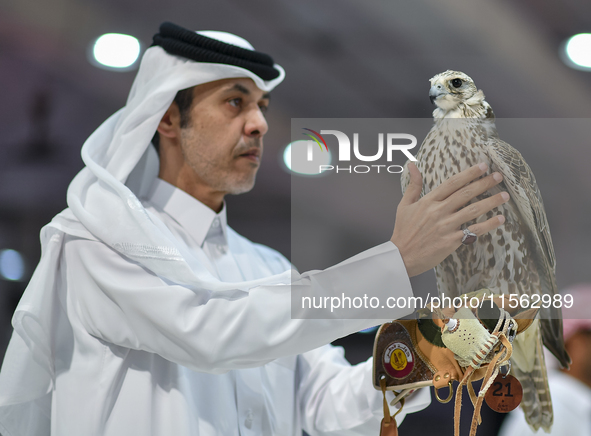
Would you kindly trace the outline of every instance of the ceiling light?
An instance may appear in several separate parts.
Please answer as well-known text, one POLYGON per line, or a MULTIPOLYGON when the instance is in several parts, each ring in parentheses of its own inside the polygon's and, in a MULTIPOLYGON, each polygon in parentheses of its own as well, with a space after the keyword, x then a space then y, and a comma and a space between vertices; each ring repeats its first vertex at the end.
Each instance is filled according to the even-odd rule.
POLYGON ((283 162, 286 168, 291 172, 299 175, 314 176, 322 175, 320 168, 321 165, 330 165, 332 159, 330 151, 320 148, 316 142, 308 140, 298 140, 287 145, 283 153, 283 162))
POLYGON ((591 71, 591 33, 582 33, 573 36, 567 40, 563 47, 562 57, 566 64, 572 68, 588 71, 591 71))
POLYGON ((10 249, 0 250, 0 277, 6 280, 15 281, 21 280, 23 278, 25 271, 25 264, 22 255, 17 251, 10 249))
POLYGON ((92 47, 92 58, 99 66, 110 69, 123 70, 128 70, 132 68, 138 59, 140 52, 140 44, 137 38, 128 35, 113 33, 103 35, 96 39, 92 47))

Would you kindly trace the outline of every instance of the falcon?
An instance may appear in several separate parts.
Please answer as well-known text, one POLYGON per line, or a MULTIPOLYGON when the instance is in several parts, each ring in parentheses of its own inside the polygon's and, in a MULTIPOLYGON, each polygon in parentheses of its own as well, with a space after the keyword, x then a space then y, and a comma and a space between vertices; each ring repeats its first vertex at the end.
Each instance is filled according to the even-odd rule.
MULTIPOLYGON (((558 292, 555 277, 555 254, 541 195, 532 171, 518 151, 498 137, 494 113, 482 90, 478 90, 471 78, 462 72, 449 70, 432 77, 429 98, 437 106, 433 112, 434 124, 418 151, 416 164, 423 177, 423 196, 449 177, 480 162, 488 163, 490 173, 499 172, 504 177, 501 183, 473 200, 475 202, 505 190, 512 196, 509 201, 476 220, 466 223, 464 228, 491 218, 496 214, 502 214, 507 219, 503 225, 489 233, 479 236, 472 245, 462 245, 435 268, 439 293, 452 298, 486 288, 497 294, 538 295, 548 294, 553 297, 558 292)), ((564 348, 560 307, 540 308, 540 315, 525 332, 515 339, 511 372, 523 385, 523 400, 521 404, 529 425, 536 431, 541 427, 549 433, 553 420, 552 407, 544 359, 542 343, 555 355, 563 367, 568 368, 570 359, 564 348)), ((403 193, 411 180, 406 167, 401 179, 403 193)))

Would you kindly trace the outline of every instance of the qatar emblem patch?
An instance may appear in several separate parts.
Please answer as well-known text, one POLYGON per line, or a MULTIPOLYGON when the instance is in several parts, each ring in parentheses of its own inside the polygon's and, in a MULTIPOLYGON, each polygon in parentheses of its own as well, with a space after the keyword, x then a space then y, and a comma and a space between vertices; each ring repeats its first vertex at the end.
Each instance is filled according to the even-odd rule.
POLYGON ((408 376, 413 370, 415 363, 415 359, 413 351, 405 344, 401 342, 393 342, 387 346, 383 354, 382 364, 387 374, 396 379, 402 379, 408 376))

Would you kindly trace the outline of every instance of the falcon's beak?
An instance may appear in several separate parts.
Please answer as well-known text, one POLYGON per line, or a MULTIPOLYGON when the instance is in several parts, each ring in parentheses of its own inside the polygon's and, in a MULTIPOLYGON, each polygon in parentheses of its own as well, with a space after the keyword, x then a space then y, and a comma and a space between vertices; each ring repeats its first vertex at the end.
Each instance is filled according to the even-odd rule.
POLYGON ((430 100, 432 104, 435 104, 435 100, 446 92, 442 91, 441 85, 436 85, 438 86, 433 86, 430 88, 429 95, 430 100))

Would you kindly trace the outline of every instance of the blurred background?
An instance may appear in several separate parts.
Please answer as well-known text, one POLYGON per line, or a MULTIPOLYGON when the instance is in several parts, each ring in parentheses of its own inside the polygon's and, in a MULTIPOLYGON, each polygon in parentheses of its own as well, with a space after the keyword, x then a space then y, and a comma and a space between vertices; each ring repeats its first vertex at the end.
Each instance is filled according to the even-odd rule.
MULTIPOLYGON (((312 0, 220 0, 212 1, 99 0, 3 0, 0 4, 0 220, 0 357, 11 334, 10 317, 40 256, 38 231, 66 206, 66 190, 70 180, 82 167, 79 151, 86 138, 111 114, 124 105, 138 63, 122 69, 99 66, 93 58, 93 43, 103 34, 118 33, 136 36, 143 52, 162 21, 170 21, 191 29, 228 31, 247 38, 256 48, 272 55, 287 71, 285 82, 274 91, 267 118, 271 128, 265 139, 265 158, 254 190, 246 195, 228 198, 230 225, 252 240, 264 243, 291 257, 291 221, 293 212, 306 209, 306 220, 316 224, 316 245, 323 248, 299 268, 322 268, 345 258, 348 250, 360 250, 389 239, 395 216, 375 216, 363 226, 344 209, 338 222, 328 221, 336 209, 322 206, 319 200, 291 199, 292 177, 283 160, 283 150, 290 141, 291 118, 430 118, 433 108, 428 100, 429 77, 448 69, 465 71, 483 89, 498 118, 577 119, 577 126, 585 126, 591 116, 591 72, 565 61, 564 42, 574 35, 591 31, 591 3, 577 0, 465 1, 312 0), (354 241, 345 248, 338 242, 347 237, 354 241)), ((532 141, 519 148, 535 172, 545 202, 556 251, 559 288, 591 280, 591 231, 588 217, 591 210, 591 148, 588 140, 573 142, 557 139, 540 145, 532 133, 532 141)), ((408 418, 401 430, 411 434, 439 429, 439 436, 451 431, 453 406, 443 409, 435 402, 431 413, 445 417, 443 422, 425 420, 423 415, 408 418)), ((339 340, 351 362, 363 361, 372 353, 372 333, 355 335, 339 340)), ((401 196, 397 178, 385 198, 393 212, 401 196)), ((495 434, 501 417, 483 417, 492 424, 478 434, 495 434)), ((417 287, 433 285, 428 273, 413 282, 417 287)), ((591 57, 591 47, 583 48, 583 56, 591 57)))

